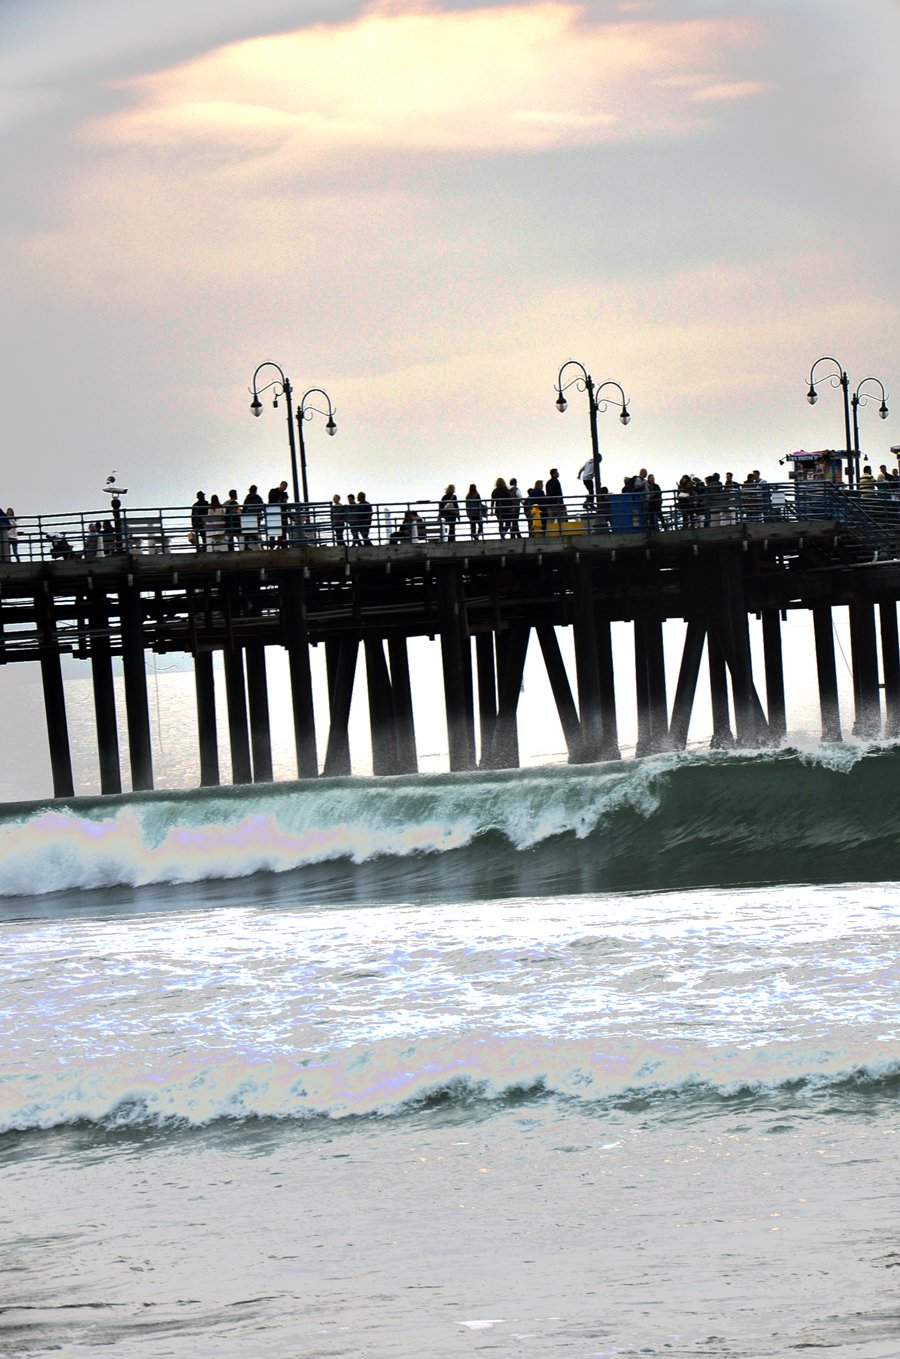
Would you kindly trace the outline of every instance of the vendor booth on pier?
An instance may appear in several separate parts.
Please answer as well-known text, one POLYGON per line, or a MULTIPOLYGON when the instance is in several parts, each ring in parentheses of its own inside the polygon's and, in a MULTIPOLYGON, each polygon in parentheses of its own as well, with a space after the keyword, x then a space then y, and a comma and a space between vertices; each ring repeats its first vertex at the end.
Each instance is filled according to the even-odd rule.
POLYGON ((833 450, 808 451, 800 450, 786 455, 782 462, 790 463, 789 478, 799 482, 828 482, 837 484, 842 482, 842 461, 846 456, 845 452, 833 450))

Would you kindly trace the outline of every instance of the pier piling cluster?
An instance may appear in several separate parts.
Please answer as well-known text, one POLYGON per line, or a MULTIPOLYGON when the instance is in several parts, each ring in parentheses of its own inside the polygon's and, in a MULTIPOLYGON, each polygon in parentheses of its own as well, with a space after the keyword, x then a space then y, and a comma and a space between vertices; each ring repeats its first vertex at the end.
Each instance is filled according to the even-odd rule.
POLYGON ((209 787, 221 782, 213 655, 222 655, 232 783, 268 782, 274 778, 266 658, 271 646, 287 651, 298 778, 349 774, 354 766, 348 727, 353 694, 364 664, 373 768, 377 776, 415 773, 419 768, 408 642, 426 636, 440 645, 450 770, 513 767, 519 763, 517 708, 528 648, 539 648, 570 763, 617 759, 620 755, 612 624, 628 623, 633 633, 638 755, 685 748, 704 656, 709 676, 713 746, 779 744, 786 732, 786 685, 801 681, 783 672, 781 624, 790 609, 812 614, 822 738, 842 739, 831 610, 849 609, 855 733, 868 739, 900 733, 900 657, 896 605, 900 590, 900 561, 859 562, 859 545, 844 522, 821 520, 729 525, 691 530, 463 543, 409 542, 366 547, 318 546, 217 555, 131 555, 7 565, 0 572, 0 664, 38 662, 42 676, 54 796, 74 795, 62 662, 64 653, 90 661, 101 792, 115 794, 123 787, 113 674, 117 657, 123 669, 131 789, 152 789, 154 778, 145 658, 148 652, 190 654, 196 682, 199 783, 209 787), (310 648, 324 646, 328 688, 327 730, 319 730, 314 709, 310 648), (686 624, 677 681, 670 703, 664 659, 664 628, 675 619, 686 624), (754 675, 749 620, 761 619, 764 674, 754 675), (559 639, 562 629, 572 630, 573 674, 567 667, 559 639))

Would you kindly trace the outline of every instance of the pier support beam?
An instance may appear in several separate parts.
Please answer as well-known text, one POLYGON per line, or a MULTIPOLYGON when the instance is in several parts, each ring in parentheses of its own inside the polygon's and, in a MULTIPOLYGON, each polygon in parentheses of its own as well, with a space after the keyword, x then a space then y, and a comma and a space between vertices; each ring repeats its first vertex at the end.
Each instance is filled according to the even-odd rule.
POLYGON ((574 564, 573 576, 574 600, 573 634, 581 731, 581 759, 585 762, 594 762, 603 759, 603 734, 601 692, 599 674, 597 635, 592 579, 589 560, 583 559, 574 564))
POLYGON ((393 705, 397 768, 399 774, 416 774, 418 770, 413 704, 407 643, 406 638, 393 636, 388 641, 388 654, 393 705))
POLYGON ((479 728, 480 768, 490 768, 497 715, 497 692, 495 650, 495 634, 491 632, 480 632, 475 635, 479 728))
POLYGON ((686 746, 693 706, 706 637, 706 626, 702 619, 693 618, 688 620, 682 656, 673 704, 669 736, 672 748, 683 750, 686 746))
POLYGON ((298 573, 283 577, 281 591, 284 613, 284 629, 289 662, 297 773, 300 779, 318 777, 318 762, 304 581, 298 573))
POLYGON ((762 735, 761 724, 764 720, 753 683, 752 668, 740 552, 730 549, 722 551, 720 558, 720 605, 714 623, 718 641, 731 674, 736 734, 738 743, 743 746, 756 745, 762 735))
POLYGON ((663 646, 662 622, 654 617, 635 618, 634 629, 636 686, 638 719, 638 741, 636 753, 640 756, 669 748, 667 698, 663 646))
POLYGON ((853 733, 865 739, 874 739, 880 736, 882 728, 877 645, 874 605, 870 602, 857 600, 849 605, 849 615, 855 707, 855 718, 853 733))
POLYGON ((634 660, 635 672, 635 690, 637 729, 636 756, 641 757, 649 753, 651 749, 650 724, 650 705, 647 669, 646 638, 642 624, 643 620, 635 618, 633 625, 634 660))
POLYGON ((498 636, 499 679, 498 686, 498 706, 491 753, 491 768, 517 768, 519 764, 519 754, 516 715, 531 627, 524 625, 516 625, 498 636))
POLYGON ((393 695, 391 681, 384 652, 384 645, 380 638, 366 638, 364 643, 368 702, 370 721, 373 773, 377 776, 395 775, 398 771, 397 746, 393 695))
POLYGON ((609 618, 600 615, 595 608, 595 638, 597 658, 601 727, 601 758, 605 761, 621 759, 618 741, 617 716, 611 624, 609 618))
POLYGON ((90 650, 101 794, 120 794, 122 789, 115 692, 109 629, 109 612, 105 593, 95 591, 91 594, 89 606, 90 650))
POLYGON ((735 740, 730 724, 727 676, 725 658, 717 636, 711 629, 707 635, 707 647, 713 729, 711 743, 711 748, 716 749, 730 748, 734 746, 735 740))
POLYGON ((551 625, 540 625, 536 630, 567 749, 569 763, 580 763, 582 754, 581 731, 576 707, 562 657, 555 628, 551 625))
POLYGON ((896 601, 882 601, 879 606, 882 660, 884 684, 885 706, 885 734, 889 739, 900 735, 900 646, 898 646, 898 626, 896 601))
POLYGON ((782 741, 786 734, 786 713, 780 612, 776 609, 765 609, 762 613, 762 620, 768 725, 770 740, 774 743, 782 741))
POLYGON ((451 771, 473 770, 476 766, 475 753, 471 652, 461 580, 454 568, 441 566, 436 572, 443 670, 450 764, 451 771))
POLYGON ((330 722, 324 769, 325 776, 345 776, 351 774, 351 760, 348 729, 359 650, 359 640, 350 636, 339 641, 326 643, 326 662, 328 670, 330 705, 330 722))
POLYGON ((250 642, 245 647, 251 752, 252 752, 253 782, 272 782, 273 770, 265 653, 265 645, 260 642, 250 642))
POLYGON ((684 637, 684 649, 681 653, 681 662, 672 707, 672 722, 669 727, 669 740, 673 750, 683 750, 688 742, 688 731, 691 726, 691 717, 703 655, 703 645, 706 641, 706 625, 701 618, 689 618, 684 637))
POLYGON ((211 651, 197 652, 194 657, 194 670, 197 711, 200 766, 200 782, 202 787, 214 787, 220 784, 213 656, 211 651))
POLYGON ((61 663, 52 598, 48 593, 41 591, 34 598, 40 642, 40 660, 54 797, 70 797, 74 795, 74 787, 61 663))
POLYGON ((223 656, 232 768, 232 782, 237 785, 252 783, 252 771, 247 713, 243 657, 242 651, 238 646, 232 650, 225 649, 223 656))
POLYGON ((132 790, 137 791, 153 789, 152 759, 143 631, 143 607, 139 590, 128 584, 119 591, 122 654, 132 790))
POLYGON ((814 630, 822 732, 823 741, 838 742, 842 741, 839 700, 833 641, 832 612, 829 605, 815 605, 812 610, 814 630))

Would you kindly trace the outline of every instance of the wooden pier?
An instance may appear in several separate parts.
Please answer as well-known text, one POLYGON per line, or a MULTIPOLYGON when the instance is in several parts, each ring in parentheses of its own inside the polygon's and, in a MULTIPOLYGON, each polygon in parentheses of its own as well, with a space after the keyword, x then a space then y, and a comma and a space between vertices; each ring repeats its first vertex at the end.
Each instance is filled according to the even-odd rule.
POLYGON ((462 542, 403 542, 389 545, 292 547, 231 552, 118 556, 0 565, 0 664, 38 662, 42 676, 54 796, 74 795, 62 655, 90 660, 101 791, 112 795, 123 789, 113 678, 114 657, 123 665, 131 789, 152 789, 154 780, 145 660, 147 651, 192 655, 196 682, 199 783, 220 783, 213 654, 222 653, 233 783, 267 782, 273 777, 266 661, 269 647, 287 651, 298 778, 351 773, 348 721, 355 686, 364 661, 374 773, 379 776, 417 772, 417 749, 408 642, 424 635, 440 643, 450 769, 510 768, 518 765, 517 704, 528 647, 541 651, 570 763, 618 758, 617 687, 611 636, 613 622, 631 624, 634 647, 639 754, 684 748, 704 654, 709 675, 714 746, 777 744, 785 734, 786 688, 792 681, 782 663, 781 624, 790 609, 811 612, 823 739, 842 739, 831 610, 849 607, 855 732, 867 738, 900 734, 900 656, 896 605, 900 592, 900 561, 864 563, 845 522, 818 519, 660 531, 462 542), (310 657, 313 646, 325 648, 329 703, 327 730, 316 730, 310 657), (677 618, 687 623, 674 695, 667 692, 664 652, 665 624, 677 618), (753 674, 749 621, 761 619, 765 673, 753 674), (574 674, 565 667, 558 629, 572 629, 574 674))

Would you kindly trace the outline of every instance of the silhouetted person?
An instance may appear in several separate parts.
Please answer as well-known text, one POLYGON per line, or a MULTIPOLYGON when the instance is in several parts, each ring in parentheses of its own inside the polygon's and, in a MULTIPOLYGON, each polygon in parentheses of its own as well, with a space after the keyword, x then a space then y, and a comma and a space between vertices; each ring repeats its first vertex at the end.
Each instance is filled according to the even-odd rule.
POLYGON ((207 529, 207 520, 209 508, 205 495, 202 491, 197 491, 197 497, 191 509, 191 524, 194 537, 193 541, 197 551, 202 552, 206 551, 207 529))

